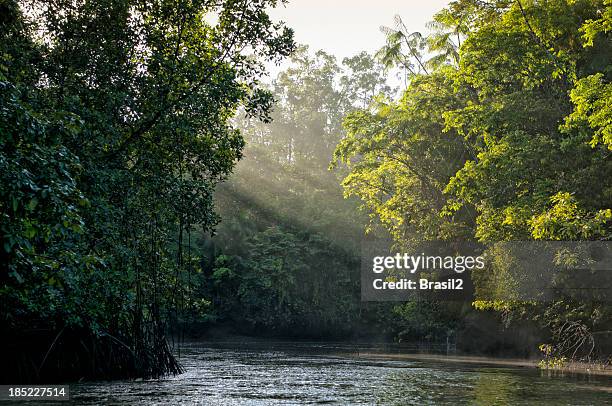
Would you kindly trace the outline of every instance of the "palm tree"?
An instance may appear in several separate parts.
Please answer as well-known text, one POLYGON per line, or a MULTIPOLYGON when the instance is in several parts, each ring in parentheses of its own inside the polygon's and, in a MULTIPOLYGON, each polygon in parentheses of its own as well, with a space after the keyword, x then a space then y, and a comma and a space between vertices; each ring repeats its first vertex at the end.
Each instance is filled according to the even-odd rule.
POLYGON ((395 28, 381 26, 380 29, 386 36, 386 45, 381 48, 375 55, 387 70, 398 66, 406 72, 406 80, 411 76, 423 73, 427 74, 426 62, 423 59, 422 52, 425 48, 426 44, 425 38, 418 32, 409 32, 399 15, 394 16, 394 24, 395 28))

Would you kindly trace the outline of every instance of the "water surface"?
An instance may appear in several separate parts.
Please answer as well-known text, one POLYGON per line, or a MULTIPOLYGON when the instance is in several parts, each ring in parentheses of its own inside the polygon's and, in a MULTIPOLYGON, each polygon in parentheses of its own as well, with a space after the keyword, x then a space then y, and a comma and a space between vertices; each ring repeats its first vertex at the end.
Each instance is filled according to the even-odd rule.
POLYGON ((181 360, 186 370, 184 374, 164 379, 136 382, 107 382, 70 385, 73 404, 136 404, 159 405, 203 404, 244 405, 295 404, 472 405, 599 405, 612 404, 612 378, 582 375, 559 376, 529 368, 488 366, 438 362, 403 360, 375 360, 356 357, 356 347, 335 344, 291 343, 261 344, 227 343, 186 345, 181 348, 181 360))

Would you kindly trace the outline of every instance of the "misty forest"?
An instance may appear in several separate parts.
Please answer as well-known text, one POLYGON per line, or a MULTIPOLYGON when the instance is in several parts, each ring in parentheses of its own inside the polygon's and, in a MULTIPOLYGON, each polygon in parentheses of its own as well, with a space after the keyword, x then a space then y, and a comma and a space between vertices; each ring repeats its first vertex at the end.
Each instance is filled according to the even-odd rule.
POLYGON ((295 42, 292 28, 268 16, 268 8, 285 4, 283 0, 0 0, 0 304, 3 381, 41 382, 158 377, 183 371, 177 345, 185 340, 238 336, 277 339, 391 343, 452 343, 460 354, 540 359, 544 368, 571 362, 612 363, 612 307, 609 296, 588 299, 568 293, 551 301, 512 300, 516 275, 501 261, 486 270, 488 277, 473 275, 475 293, 472 301, 364 302, 360 295, 360 243, 369 235, 390 238, 399 250, 419 241, 471 241, 489 245, 501 241, 612 241, 612 0, 456 0, 431 17, 427 32, 415 32, 398 16, 389 15, 388 26, 380 28, 380 51, 344 58, 295 42), (504 300, 493 300, 489 292, 503 292, 504 300))

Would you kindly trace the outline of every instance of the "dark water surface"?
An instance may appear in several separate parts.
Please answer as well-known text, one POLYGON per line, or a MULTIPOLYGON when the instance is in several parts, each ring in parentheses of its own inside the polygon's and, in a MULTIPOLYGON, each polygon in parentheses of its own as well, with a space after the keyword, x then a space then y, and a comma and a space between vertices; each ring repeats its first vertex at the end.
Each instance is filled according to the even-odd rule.
POLYGON ((323 404, 456 405, 599 405, 612 404, 612 378, 580 375, 567 376, 554 376, 534 369, 401 360, 369 360, 353 356, 354 347, 333 344, 283 343, 260 345, 235 343, 215 344, 187 344, 181 348, 181 360, 186 370, 184 374, 166 379, 136 382, 106 382, 71 385, 72 404, 108 404, 179 405, 188 404, 218 405, 323 404))

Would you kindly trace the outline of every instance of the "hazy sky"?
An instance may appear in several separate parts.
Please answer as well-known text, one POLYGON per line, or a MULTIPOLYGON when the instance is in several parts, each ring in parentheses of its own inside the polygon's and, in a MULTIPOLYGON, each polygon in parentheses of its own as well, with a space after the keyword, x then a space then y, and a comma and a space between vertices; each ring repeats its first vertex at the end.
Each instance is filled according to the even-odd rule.
POLYGON ((425 25, 435 13, 448 4, 450 0, 376 0, 372 1, 358 0, 290 0, 289 5, 278 7, 270 12, 271 17, 285 21, 289 27, 294 29, 296 42, 307 44, 315 49, 322 49, 337 56, 340 62, 344 57, 353 55, 363 50, 372 52, 384 45, 384 36, 378 28, 382 25, 392 26, 394 15, 399 14, 410 31, 425 31, 425 25))

